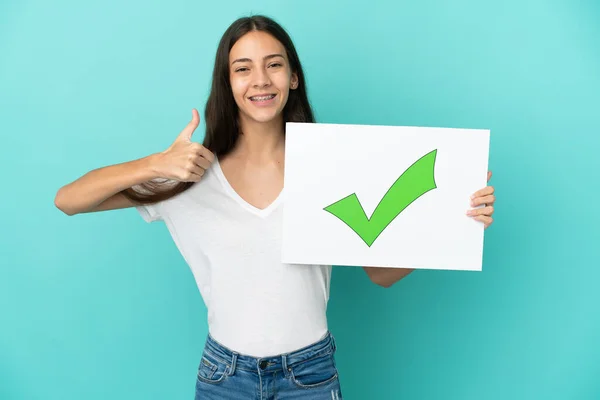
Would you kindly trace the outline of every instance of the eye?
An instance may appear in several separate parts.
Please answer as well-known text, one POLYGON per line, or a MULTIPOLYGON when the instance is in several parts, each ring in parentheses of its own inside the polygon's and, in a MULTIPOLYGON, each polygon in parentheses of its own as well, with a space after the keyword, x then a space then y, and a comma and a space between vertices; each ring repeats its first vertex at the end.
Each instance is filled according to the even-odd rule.
POLYGON ((245 67, 241 67, 237 69, 236 68, 235 72, 244 72, 248 70, 249 69, 245 67))
POLYGON ((279 66, 282 66, 282 64, 278 62, 276 62, 269 65, 271 67, 279 66))

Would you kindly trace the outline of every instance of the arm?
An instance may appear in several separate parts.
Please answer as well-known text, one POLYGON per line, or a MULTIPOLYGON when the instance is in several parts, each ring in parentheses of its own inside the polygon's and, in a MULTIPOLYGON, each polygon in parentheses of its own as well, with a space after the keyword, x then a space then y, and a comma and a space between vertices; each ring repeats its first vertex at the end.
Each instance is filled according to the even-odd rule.
POLYGON ((375 267, 363 267, 363 268, 373 283, 374 283, 383 287, 388 288, 398 281, 410 274, 415 269, 399 268, 375 267))
POLYGON ((198 182, 214 159, 214 155, 202 145, 191 141, 192 135, 199 123, 199 116, 197 110, 193 108, 192 119, 167 150, 136 160, 92 170, 73 182, 60 188, 57 193, 54 202, 56 206, 67 215, 137 206, 134 202, 124 196, 119 192, 155 178, 162 178, 184 182, 198 182))
POLYGON ((145 158, 100 168, 91 171, 74 181, 60 188, 57 193, 54 202, 56 207, 68 215, 130 207, 136 206, 134 202, 119 193, 123 190, 152 179, 158 177, 153 167, 155 154, 145 158))

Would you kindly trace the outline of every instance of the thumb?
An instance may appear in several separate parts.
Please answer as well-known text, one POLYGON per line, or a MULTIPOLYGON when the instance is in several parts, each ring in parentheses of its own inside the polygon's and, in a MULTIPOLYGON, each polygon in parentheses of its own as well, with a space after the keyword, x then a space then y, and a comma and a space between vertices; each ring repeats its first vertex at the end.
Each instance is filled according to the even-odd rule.
POLYGON ((200 121, 198 112, 195 108, 193 109, 192 110, 192 119, 187 125, 180 133, 177 139, 178 140, 187 140, 187 141, 191 140, 191 138, 195 130, 198 126, 200 121))

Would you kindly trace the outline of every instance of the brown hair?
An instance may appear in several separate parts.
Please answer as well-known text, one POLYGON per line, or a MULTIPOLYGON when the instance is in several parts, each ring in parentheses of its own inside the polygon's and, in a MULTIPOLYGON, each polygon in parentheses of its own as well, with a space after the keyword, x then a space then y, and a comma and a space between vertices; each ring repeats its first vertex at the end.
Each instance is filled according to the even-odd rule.
MULTIPOLYGON (((236 144, 239 134, 238 109, 234 99, 229 78, 229 53, 234 44, 244 35, 252 31, 262 31, 270 34, 283 44, 286 51, 292 71, 297 74, 299 83, 295 90, 290 90, 289 96, 283 111, 284 122, 314 122, 314 118, 307 94, 304 75, 300 61, 294 45, 288 33, 274 20, 265 16, 260 15, 240 18, 230 25, 223 35, 217 49, 212 77, 211 91, 204 112, 204 118, 206 125, 206 133, 202 144, 218 157, 222 157, 230 152, 236 144)), ((146 182, 139 185, 141 192, 133 188, 126 189, 120 193, 133 201, 140 203, 152 203, 168 199, 186 190, 194 184, 193 182, 173 182, 169 183, 165 180, 146 182)))

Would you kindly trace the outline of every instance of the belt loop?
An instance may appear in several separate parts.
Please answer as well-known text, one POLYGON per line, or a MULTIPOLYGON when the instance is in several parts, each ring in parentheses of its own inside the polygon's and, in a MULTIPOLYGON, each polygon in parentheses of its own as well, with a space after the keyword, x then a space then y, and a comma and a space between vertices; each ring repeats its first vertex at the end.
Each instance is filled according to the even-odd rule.
POLYGON ((238 355, 237 353, 233 352, 232 356, 231 365, 231 370, 228 375, 233 375, 236 369, 236 367, 238 355))
POLYGON ((331 339, 331 344, 333 352, 335 352, 337 347, 336 346, 335 338, 334 338, 333 334, 329 333, 331 334, 329 334, 331 339))
POLYGON ((287 379, 289 377, 290 373, 288 365, 288 357, 287 355, 283 355, 281 356, 282 360, 282 367, 284 375, 287 379))

